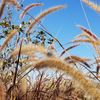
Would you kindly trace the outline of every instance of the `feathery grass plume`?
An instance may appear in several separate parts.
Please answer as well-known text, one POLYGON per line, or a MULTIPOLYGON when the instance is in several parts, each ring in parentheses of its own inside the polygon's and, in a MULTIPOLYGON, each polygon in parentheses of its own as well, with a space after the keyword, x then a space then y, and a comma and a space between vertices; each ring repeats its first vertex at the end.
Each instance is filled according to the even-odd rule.
POLYGON ((77 36, 76 36, 75 40, 80 39, 80 40, 84 38, 82 37, 86 37, 88 40, 93 41, 94 41, 94 42, 92 42, 93 47, 97 50, 97 45, 96 47, 95 42, 94 39, 91 37, 89 37, 91 36, 86 33, 83 33, 81 34, 77 36))
POLYGON ((94 10, 99 13, 100 13, 100 6, 99 6, 96 4, 88 0, 82 0, 82 1, 94 10))
POLYGON ((20 60, 21 63, 25 63, 27 62, 30 63, 28 62, 38 61, 40 59, 33 57, 29 57, 28 59, 24 59, 20 60))
POLYGON ((18 0, 6 0, 6 2, 10 3, 15 5, 17 1, 18 0))
POLYGON ((33 7, 41 6, 43 4, 39 3, 34 3, 36 4, 32 4, 28 5, 20 15, 20 19, 22 19, 29 9, 33 7))
POLYGON ((91 37, 89 37, 91 36, 84 32, 81 34, 76 36, 75 39, 83 39, 84 37, 88 39, 93 40, 95 42, 93 38, 91 37))
POLYGON ((91 65, 95 64, 99 64, 100 62, 100 58, 96 58, 95 62, 94 60, 93 63, 91 65))
POLYGON ((0 100, 6 100, 6 90, 4 85, 2 81, 1 80, 0 78, 0 100))
POLYGON ((3 66, 4 60, 2 59, 0 59, 0 69, 4 67, 3 66))
POLYGON ((94 42, 92 42, 93 46, 96 47, 95 42, 94 40, 91 36, 90 38, 90 35, 85 32, 86 33, 83 33, 75 37, 75 40, 79 39, 83 39, 83 37, 85 37, 90 40, 90 41, 94 41, 94 42))
POLYGON ((88 39, 77 39, 79 40, 74 40, 69 43, 73 43, 82 42, 90 43, 94 44, 95 42, 95 45, 100 45, 100 40, 96 41, 95 41, 88 39))
POLYGON ((70 58, 68 59, 72 59, 78 62, 85 62, 91 60, 87 58, 82 58, 77 56, 71 55, 66 58, 64 59, 70 58))
POLYGON ((7 3, 14 4, 18 1, 16 0, 6 0, 7 3))
POLYGON ((66 58, 65 59, 65 60, 69 60, 72 59, 72 61, 79 62, 83 63, 85 65, 89 68, 90 68, 89 64, 86 62, 90 60, 86 58, 81 58, 77 56, 72 55, 66 58))
POLYGON ((98 47, 100 44, 100 40, 98 40, 94 41, 91 37, 88 36, 90 35, 84 33, 80 35, 75 38, 78 38, 82 36, 85 36, 89 39, 77 39, 79 40, 75 39, 76 40, 72 41, 72 43, 79 42, 86 42, 91 44, 95 49, 96 53, 100 56, 100 52, 98 47))
POLYGON ((33 63, 31 64, 27 64, 29 65, 22 66, 18 72, 18 76, 19 76, 24 73, 31 68, 33 67, 30 67, 34 64, 33 63))
POLYGON ((83 37, 84 36, 91 41, 94 41, 94 42, 91 43, 95 49, 98 55, 99 53, 98 48, 94 40, 92 37, 89 37, 91 36, 86 33, 84 33, 79 35, 75 38, 78 39, 80 39, 78 38, 83 39, 79 37, 83 37))
POLYGON ((7 3, 12 5, 16 6, 17 9, 20 9, 22 7, 18 4, 17 0, 6 0, 7 3))
POLYGON ((98 40, 97 36, 84 27, 80 25, 77 25, 77 27, 78 27, 84 32, 88 34, 88 35, 96 40, 98 40))
MULTIPOLYGON (((74 40, 74 42, 78 42, 79 40, 80 42, 88 42, 88 43, 91 43, 92 45, 95 49, 97 54, 99 54, 100 57, 100 52, 99 51, 98 45, 100 45, 100 40, 96 37, 97 36, 89 32, 88 32, 88 29, 87 32, 84 31, 85 33, 84 33, 76 37, 76 39, 74 40), (88 38, 83 40, 82 38, 77 40, 77 38, 83 37, 83 36, 86 36, 88 38), (93 36, 91 37, 91 36, 93 36), (92 38, 93 37, 93 38, 92 38)), ((83 28, 83 27, 82 27, 83 28)), ((84 29, 83 30, 84 30, 84 29)))
POLYGON ((51 13, 57 10, 61 9, 65 7, 64 5, 58 5, 60 6, 55 6, 44 11, 38 15, 35 19, 30 25, 27 31, 25 32, 29 34, 30 31, 34 25, 38 22, 39 22, 39 20, 50 13, 51 13))
MULTIPOLYGON (((21 49, 21 54, 25 54, 25 55, 34 53, 35 52, 45 53, 44 54, 48 51, 42 46, 40 45, 34 45, 30 44, 28 45, 23 45, 21 49)), ((15 56, 18 55, 19 49, 20 48, 15 48, 15 49, 11 54, 11 56, 15 56)))
POLYGON ((69 43, 73 43, 77 42, 75 43, 80 42, 89 42, 87 43, 95 42, 88 39, 76 39, 78 40, 73 40, 69 43))
POLYGON ((0 51, 1 51, 6 47, 8 43, 17 32, 17 30, 15 29, 13 30, 11 30, 5 40, 3 44, 0 49, 0 51))
POLYGON ((78 44, 76 45, 74 45, 69 47, 63 51, 60 55, 60 58, 64 53, 65 55, 65 52, 69 50, 78 46, 80 45, 78 44))
POLYGON ((77 36, 76 35, 76 40, 77 38, 80 39, 78 38, 82 39, 83 38, 79 38, 84 36, 91 41, 95 41, 91 43, 95 49, 97 54, 99 54, 100 55, 98 46, 95 44, 98 43, 99 40, 96 35, 95 35, 91 33, 87 34, 88 33, 88 29, 87 32, 81 34, 77 36), (92 34, 92 38, 91 36, 92 34))
POLYGON ((25 95, 25 94, 27 91, 27 86, 28 86, 26 77, 23 77, 20 81, 20 86, 19 84, 20 88, 20 89, 23 95, 25 95))
POLYGON ((0 6, 0 20, 2 15, 3 14, 4 8, 6 4, 6 0, 2 0, 2 2, 0 6))
POLYGON ((100 40, 96 41, 94 41, 90 39, 80 39, 78 40, 73 40, 72 43, 76 43, 74 42, 78 43, 76 42, 82 42, 91 43, 95 49, 97 54, 99 54, 100 55, 99 49, 100 48, 96 47, 100 45, 100 40))
POLYGON ((92 85, 92 82, 90 80, 86 79, 84 75, 80 72, 76 70, 71 66, 68 64, 66 64, 62 61, 58 59, 52 59, 54 58, 50 59, 49 59, 41 61, 37 63, 36 63, 34 67, 37 69, 48 68, 48 67, 51 68, 55 68, 61 70, 65 72, 69 75, 73 77, 73 78, 79 82, 77 83, 81 83, 80 84, 84 89, 86 91, 90 94, 88 95, 92 95, 91 96, 96 98, 96 100, 100 100, 100 92, 96 87, 93 83, 92 85))
POLYGON ((98 78, 100 67, 100 66, 96 57, 94 56, 96 63, 96 74, 97 78, 98 78))

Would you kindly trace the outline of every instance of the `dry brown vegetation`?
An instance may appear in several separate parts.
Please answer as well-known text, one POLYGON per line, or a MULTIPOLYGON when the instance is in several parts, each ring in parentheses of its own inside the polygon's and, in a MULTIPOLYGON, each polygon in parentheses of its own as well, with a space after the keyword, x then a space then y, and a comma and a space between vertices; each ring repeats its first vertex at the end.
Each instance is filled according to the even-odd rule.
MULTIPOLYGON (((82 30, 82 34, 78 35, 75 39, 68 43, 72 43, 74 44, 68 47, 69 48, 64 48, 62 44, 62 43, 49 32, 47 30, 40 21, 41 19, 50 13, 61 9, 65 7, 65 5, 58 5, 45 10, 41 13, 35 18, 32 15, 32 20, 25 24, 25 22, 21 23, 21 27, 20 25, 14 25, 10 26, 8 22, 2 23, 3 29, 4 25, 8 29, 4 38, 4 41, 0 47, 0 100, 100 100, 100 79, 99 74, 100 64, 99 66, 100 58, 100 42, 99 37, 98 37, 93 33, 89 30, 82 26, 78 25, 78 27, 82 30), (78 45, 79 47, 81 43, 87 43, 91 44, 94 49, 96 54, 94 57, 94 61, 88 58, 85 58, 79 57, 75 55, 71 55, 63 56, 70 50, 77 47, 78 45), (43 28, 38 34, 34 40, 33 42, 32 40, 32 36, 36 33, 31 31, 37 23, 43 28), (46 68, 46 70, 51 69, 55 72, 54 76, 47 76, 44 70, 45 70, 46 68), (62 47, 63 51, 58 55, 56 50, 57 50, 56 46, 53 45, 57 43, 62 47), (93 72, 91 67, 92 65, 96 65, 96 71, 93 72), (38 72, 38 74, 35 79, 34 81, 31 77, 38 72), (46 39, 46 37, 49 41, 47 44, 46 39), (46 35, 50 36, 49 40, 46 35), (92 64, 88 63, 92 61, 93 62, 92 64), (84 67, 84 70, 80 69, 84 67), (40 41, 37 40, 40 39, 40 41), (54 70, 56 69, 57 71, 54 70), (84 71, 87 70, 86 72, 84 71)), ((41 4, 41 3, 32 4, 28 6, 24 9, 18 4, 16 0, 2 0, 2 2, 0 6, 0 19, 2 16, 5 8, 7 4, 13 4, 13 5, 21 10, 23 10, 21 14, 20 15, 21 20, 25 15, 29 15, 28 10, 33 7, 42 5, 41 4)), ((95 4, 87 0, 83 0, 84 4, 85 3, 98 12, 100 7, 96 8, 95 4)), ((11 17, 9 14, 8 20, 10 16, 11 17)))

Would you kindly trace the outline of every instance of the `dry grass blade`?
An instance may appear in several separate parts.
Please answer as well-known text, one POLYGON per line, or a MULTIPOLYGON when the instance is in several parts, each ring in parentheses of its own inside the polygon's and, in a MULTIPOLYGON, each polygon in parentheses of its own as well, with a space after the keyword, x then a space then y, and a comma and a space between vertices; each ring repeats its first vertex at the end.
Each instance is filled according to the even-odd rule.
POLYGON ((19 76, 24 73, 28 71, 27 70, 31 69, 32 67, 31 68, 32 64, 29 65, 24 66, 23 65, 21 69, 20 67, 20 70, 18 72, 18 76, 19 76))
POLYGON ((33 7, 40 6, 43 4, 39 3, 34 3, 36 4, 32 4, 28 5, 20 15, 20 19, 22 19, 29 9, 33 7))
POLYGON ((98 40, 97 36, 84 27, 83 26, 77 25, 82 31, 86 33, 91 37, 96 40, 98 40))
POLYGON ((12 4, 16 4, 17 0, 7 0, 5 1, 12 4))
POLYGON ((19 61, 22 63, 30 62, 37 61, 38 61, 38 59, 33 57, 29 57, 28 59, 23 59, 19 61))
POLYGON ((64 53, 65 55, 65 52, 69 50, 78 46, 80 45, 74 45, 72 46, 71 46, 64 50, 60 55, 60 58, 64 53))
POLYGON ((0 49, 1 52, 5 47, 6 47, 8 43, 17 32, 16 28, 15 30, 11 30, 8 35, 0 49))
MULTIPOLYGON (((37 46, 30 44, 28 45, 23 45, 21 49, 21 54, 27 55, 28 53, 28 55, 34 53, 35 52, 46 53, 47 52, 45 48, 44 47, 39 45, 40 46, 37 46)), ((14 48, 16 49, 12 52, 11 56, 15 56, 18 55, 19 49, 20 48, 14 48)))
POLYGON ((83 87, 85 91, 86 91, 92 96, 96 98, 96 100, 100 100, 100 92, 93 83, 85 78, 84 75, 83 75, 78 71, 73 68, 73 67, 68 64, 66 64, 62 61, 58 59, 46 59, 48 60, 41 61, 35 64, 37 65, 33 66, 37 69, 48 68, 48 67, 53 69, 54 68, 61 70, 65 72, 71 76, 80 83, 83 87))
POLYGON ((27 82, 27 78, 25 77, 23 77, 20 81, 20 89, 23 95, 27 92, 27 86, 28 86, 27 82))
POLYGON ((30 31, 34 25, 38 22, 39 22, 39 20, 50 13, 51 13, 57 10, 61 9, 65 7, 64 5, 58 5, 60 6, 56 6, 48 9, 39 14, 35 19, 30 25, 26 33, 30 34, 29 33, 30 31))
POLYGON ((94 10, 98 12, 99 14, 100 12, 100 6, 99 6, 96 4, 88 0, 82 0, 82 1, 94 10))
POLYGON ((2 0, 2 2, 0 6, 0 19, 2 15, 3 14, 4 8, 6 4, 6 0, 2 0))

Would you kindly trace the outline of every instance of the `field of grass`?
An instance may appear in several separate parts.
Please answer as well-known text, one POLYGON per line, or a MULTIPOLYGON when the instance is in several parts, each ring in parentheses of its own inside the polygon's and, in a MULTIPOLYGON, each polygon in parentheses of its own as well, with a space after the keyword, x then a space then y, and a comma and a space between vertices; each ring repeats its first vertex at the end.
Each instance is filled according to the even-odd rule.
MULTIPOLYGON (((83 26, 79 25, 76 26, 83 32, 77 36, 72 40, 68 42, 69 47, 65 48, 59 40, 51 34, 41 22, 41 19, 48 15, 49 14, 53 14, 51 13, 65 9, 66 9, 66 5, 57 5, 49 8, 43 11, 38 15, 35 17, 32 16, 27 12, 31 9, 35 7, 42 6, 46 6, 41 3, 34 3, 26 6, 25 8, 16 1, 18 0, 1 0, 0 11, 0 32, 3 34, 0 34, 0 40, 4 40, 1 42, 2 44, 0 47, 0 100, 100 100, 100 72, 99 74, 100 67, 99 62, 100 64, 100 40, 98 36, 97 36, 92 32, 88 29, 83 26), (94 59, 80 57, 76 55, 69 54, 69 51, 75 48, 81 44, 81 43, 88 44, 90 44, 95 51, 94 59), (24 16, 28 15, 32 18, 28 22, 24 21, 22 21, 20 25, 16 25, 16 23, 12 23, 12 12, 10 8, 11 4, 12 5, 18 10, 22 11, 20 15, 19 16, 19 20, 23 20, 24 16), (48 75, 45 71, 49 70, 50 69, 54 72, 54 76, 50 75, 49 77, 48 75), (59 53, 57 51, 58 48, 55 45, 57 44, 64 50, 59 53), (3 15, 6 7, 7 12, 7 16, 3 15), (33 27, 37 24, 41 26, 41 28, 36 27, 38 28, 33 27), (35 75, 34 79, 33 80, 32 76, 35 75), (95 67, 96 70, 93 69, 94 65, 95 67)), ((85 4, 94 10, 98 13, 100 13, 100 7, 96 5, 93 1, 87 0, 82 0, 85 4)))

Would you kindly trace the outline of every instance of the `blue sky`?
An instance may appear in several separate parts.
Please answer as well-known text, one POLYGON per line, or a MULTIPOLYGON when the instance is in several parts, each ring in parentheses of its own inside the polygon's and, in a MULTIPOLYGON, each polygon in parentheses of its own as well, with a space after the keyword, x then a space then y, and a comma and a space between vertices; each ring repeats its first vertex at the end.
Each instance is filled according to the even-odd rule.
MULTIPOLYGON (((70 41, 77 35, 81 33, 80 29, 75 26, 78 24, 79 24, 86 27, 86 28, 90 28, 89 27, 86 20, 85 16, 80 3, 80 0, 39 0, 37 1, 42 2, 44 5, 42 8, 41 6, 38 10, 37 8, 30 10, 30 12, 32 15, 39 14, 37 13, 44 9, 57 5, 63 4, 67 6, 66 8, 49 15, 42 20, 43 25, 47 28, 50 33, 51 33, 60 40, 61 43, 64 44, 70 41)), ((99 32, 100 32, 99 30, 100 28, 99 29, 100 23, 100 14, 97 13, 93 10, 83 3, 82 3, 89 21, 92 32, 93 32, 98 36, 100 36, 99 32)), ((70 51, 70 53, 81 56, 85 57, 89 57, 93 56, 93 52, 94 53, 92 49, 89 45, 82 44, 82 45, 70 51)), ((24 3, 26 5, 31 3, 35 1, 36 1, 38 0, 27 0, 27 1, 25 0, 24 3)), ((100 4, 100 1, 98 0, 98 4, 100 4)), ((59 50, 62 50, 60 49, 62 48, 58 47, 59 50)), ((67 47, 67 45, 64 46, 67 47)), ((95 0, 93 0, 95 1, 97 0, 95 0)))
MULTIPOLYGON (((81 33, 80 29, 75 26, 78 24, 84 26, 87 28, 89 28, 88 24, 87 24, 85 16, 80 3, 80 0, 24 0, 23 4, 24 6, 24 7, 30 4, 31 3, 36 3, 38 1, 43 3, 45 5, 40 7, 31 9, 29 12, 31 15, 35 16, 45 9, 46 9, 53 6, 57 5, 61 5, 62 4, 66 5, 66 8, 51 14, 42 19, 42 23, 48 30, 51 34, 59 39, 62 44, 64 44, 72 40, 77 35, 81 33)), ((100 27, 100 14, 97 13, 93 10, 83 3, 82 3, 89 21, 91 28, 92 32, 93 32, 98 36, 100 36, 99 25, 100 27)), ((83 57, 91 57, 93 55, 93 51, 91 47, 88 45, 82 44, 82 45, 70 51, 70 53, 74 54, 75 55, 79 55, 83 57)), ((18 19, 18 14, 20 14, 20 12, 17 12, 16 14, 15 9, 13 12, 14 18, 13 22, 17 23, 21 22, 18 19)), ((27 20, 31 17, 27 16, 22 20, 27 20)), ((100 1, 98 0, 91 0, 94 1, 98 1, 98 4, 100 4, 100 1)), ((62 50, 58 45, 57 48, 57 49, 62 50)), ((68 45, 65 45, 65 49, 67 46, 68 45)))

